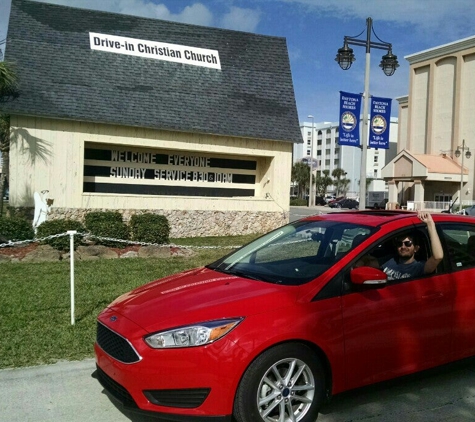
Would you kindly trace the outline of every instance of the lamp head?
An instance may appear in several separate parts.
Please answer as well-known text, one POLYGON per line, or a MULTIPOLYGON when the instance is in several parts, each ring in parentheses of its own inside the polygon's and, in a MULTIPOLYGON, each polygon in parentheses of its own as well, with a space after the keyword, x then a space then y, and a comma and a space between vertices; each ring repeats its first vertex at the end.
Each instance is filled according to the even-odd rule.
POLYGON ((343 70, 348 70, 351 66, 354 61, 355 61, 355 57, 353 51, 353 49, 349 47, 348 46, 347 42, 344 42, 344 46, 342 48, 338 49, 338 52, 335 59, 343 70))
POLYGON ((387 54, 383 56, 380 65, 379 65, 382 69, 386 76, 392 76, 395 72, 397 68, 399 66, 397 58, 397 56, 392 54, 392 50, 390 49, 389 49, 387 54))

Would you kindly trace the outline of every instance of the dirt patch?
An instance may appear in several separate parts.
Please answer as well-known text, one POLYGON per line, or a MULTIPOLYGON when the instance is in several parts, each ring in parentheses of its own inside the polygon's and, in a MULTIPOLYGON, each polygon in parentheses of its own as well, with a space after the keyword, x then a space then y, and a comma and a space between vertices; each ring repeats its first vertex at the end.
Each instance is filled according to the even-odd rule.
MULTIPOLYGON (((27 254, 37 249, 40 243, 31 243, 25 245, 10 247, 4 247, 0 248, 0 254, 8 256, 11 258, 22 260, 27 254)), ((130 251, 138 252, 140 245, 130 245, 123 248, 108 248, 114 251, 120 256, 130 251)))
POLYGON ((10 247, 4 247, 0 248, 0 254, 8 256, 12 258, 20 259, 20 260, 24 258, 26 254, 33 251, 37 248, 39 244, 37 243, 31 243, 25 245, 10 247))

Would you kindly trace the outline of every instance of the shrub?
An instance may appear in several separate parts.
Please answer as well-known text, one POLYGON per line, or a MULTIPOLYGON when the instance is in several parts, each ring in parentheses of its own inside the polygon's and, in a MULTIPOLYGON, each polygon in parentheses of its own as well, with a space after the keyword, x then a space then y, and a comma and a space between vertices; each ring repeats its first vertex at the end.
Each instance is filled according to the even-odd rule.
POLYGON ((17 217, 0 217, 0 243, 8 241, 17 241, 33 239, 34 237, 34 231, 31 223, 25 219, 17 217))
POLYGON ((290 206, 306 206, 307 204, 307 200, 305 199, 293 198, 291 199, 290 200, 290 206))
POLYGON ((161 215, 147 213, 140 215, 134 215, 131 217, 129 225, 131 237, 135 241, 161 244, 168 243, 169 239, 170 227, 167 218, 161 215))
MULTIPOLYGON (((94 211, 86 214, 85 219, 85 223, 86 229, 90 231, 95 236, 126 240, 129 238, 127 225, 123 222, 121 213, 113 211, 94 211)), ((94 239, 98 243, 107 246, 123 248, 127 244, 123 242, 118 242, 102 239, 94 239)))
MULTIPOLYGON (((39 225, 37 229, 37 238, 42 238, 58 234, 67 233, 65 232, 75 230, 79 233, 85 233, 84 227, 78 220, 65 219, 59 220, 48 220, 39 225)), ((70 248, 70 235, 66 235, 60 237, 48 239, 41 242, 41 243, 49 245, 58 250, 64 251, 70 248)), ((83 237, 75 235, 74 238, 74 249, 76 249, 82 242, 83 237)))

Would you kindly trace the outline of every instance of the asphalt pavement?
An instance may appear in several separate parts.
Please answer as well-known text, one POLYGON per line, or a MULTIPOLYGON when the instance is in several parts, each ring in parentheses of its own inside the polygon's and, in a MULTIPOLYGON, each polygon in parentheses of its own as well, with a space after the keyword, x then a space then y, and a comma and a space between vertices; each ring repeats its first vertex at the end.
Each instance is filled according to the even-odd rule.
MULTIPOLYGON (((324 406, 318 418, 318 422, 430 422, 462 422, 475 420, 475 357, 455 364, 392 381, 348 392, 335 396, 330 403, 324 406)), ((125 411, 111 400, 94 377, 95 364, 93 359, 76 362, 62 362, 55 364, 28 368, 0 370, 0 421, 11 422, 43 422, 50 421, 73 422, 119 422, 123 421, 144 422, 153 422, 157 419, 125 411)))
POLYGON ((312 207, 302 206, 291 206, 289 214, 289 221, 292 222, 297 220, 308 216, 322 213, 326 213, 336 211, 341 211, 338 209, 332 209, 327 206, 316 206, 312 207))

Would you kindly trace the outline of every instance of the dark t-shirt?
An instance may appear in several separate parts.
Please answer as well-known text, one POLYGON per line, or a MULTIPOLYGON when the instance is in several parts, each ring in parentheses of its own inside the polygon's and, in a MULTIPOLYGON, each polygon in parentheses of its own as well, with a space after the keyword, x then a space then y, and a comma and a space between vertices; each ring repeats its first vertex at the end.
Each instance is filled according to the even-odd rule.
POLYGON ((396 280, 408 278, 416 277, 424 275, 424 271, 425 261, 414 261, 409 264, 399 263, 393 258, 388 261, 382 266, 383 271, 388 275, 388 280, 396 280))

